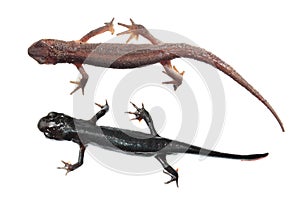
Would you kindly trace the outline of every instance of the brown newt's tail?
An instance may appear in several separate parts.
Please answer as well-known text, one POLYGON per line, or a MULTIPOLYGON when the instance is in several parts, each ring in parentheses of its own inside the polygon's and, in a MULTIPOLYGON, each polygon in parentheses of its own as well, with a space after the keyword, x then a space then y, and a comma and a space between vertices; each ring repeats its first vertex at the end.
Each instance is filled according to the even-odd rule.
POLYGON ((178 44, 182 47, 172 51, 172 53, 179 56, 180 57, 185 57, 194 59, 200 61, 204 62, 213 66, 221 71, 230 77, 238 83, 245 88, 259 100, 266 106, 276 119, 278 122, 283 132, 285 131, 283 124, 279 117, 275 111, 265 98, 252 86, 238 73, 229 65, 223 61, 215 55, 210 52, 206 51, 205 49, 193 46, 186 44, 178 44))
MULTIPOLYGON (((201 48, 182 43, 174 44, 178 47, 173 47, 166 52, 173 54, 173 56, 169 55, 169 54, 165 56, 167 57, 162 63, 162 59, 160 62, 164 65, 166 71, 165 73, 170 76, 173 80, 169 82, 163 82, 166 84, 174 84, 174 91, 180 85, 182 81, 182 77, 183 73, 179 73, 175 67, 173 70, 169 70, 168 65, 169 60, 178 57, 183 57, 190 58, 207 63, 213 66, 232 78, 251 93, 265 105, 271 112, 277 120, 283 132, 284 132, 284 128, 282 123, 279 117, 269 103, 264 99, 260 93, 256 90, 239 74, 229 65, 213 54, 201 48)), ((143 25, 135 24, 131 18, 131 25, 127 25, 122 23, 117 23, 120 25, 130 29, 117 35, 129 34, 130 32, 131 35, 127 42, 134 37, 141 35, 150 41, 153 45, 164 44, 160 40, 156 39, 143 25)), ((169 62, 169 67, 173 68, 172 66, 169 62)))

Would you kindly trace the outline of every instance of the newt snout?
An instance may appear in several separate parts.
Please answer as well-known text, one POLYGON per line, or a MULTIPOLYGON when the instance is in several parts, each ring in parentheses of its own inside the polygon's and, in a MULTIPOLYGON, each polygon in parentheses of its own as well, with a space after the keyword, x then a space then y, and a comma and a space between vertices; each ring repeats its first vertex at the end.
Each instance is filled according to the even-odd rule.
POLYGON ((38 41, 32 44, 28 49, 28 55, 34 59, 40 64, 44 64, 46 62, 46 58, 43 54, 42 52, 46 52, 43 49, 43 44, 41 39, 40 41, 38 41))
POLYGON ((41 118, 38 123, 38 125, 37 125, 39 130, 42 132, 44 132, 46 130, 47 124, 44 118, 41 118))

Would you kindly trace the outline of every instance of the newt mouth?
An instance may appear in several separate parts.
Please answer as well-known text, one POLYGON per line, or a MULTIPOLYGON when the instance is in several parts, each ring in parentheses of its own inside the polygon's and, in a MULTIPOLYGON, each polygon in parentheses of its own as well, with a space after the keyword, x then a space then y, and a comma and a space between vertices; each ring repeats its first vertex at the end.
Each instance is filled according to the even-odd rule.
POLYGON ((51 134, 48 132, 43 132, 46 137, 51 138, 52 138, 51 134))

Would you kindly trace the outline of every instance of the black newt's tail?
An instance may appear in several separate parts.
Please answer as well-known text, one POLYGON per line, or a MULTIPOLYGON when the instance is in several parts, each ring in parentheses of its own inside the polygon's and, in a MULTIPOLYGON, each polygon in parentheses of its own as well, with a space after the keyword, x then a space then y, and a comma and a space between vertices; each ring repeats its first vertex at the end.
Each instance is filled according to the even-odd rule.
POLYGON ((190 146, 186 153, 203 155, 206 156, 216 157, 223 158, 235 159, 246 160, 255 160, 263 158, 269 155, 268 154, 268 153, 259 154, 255 154, 243 155, 226 153, 214 151, 202 148, 195 146, 190 146))

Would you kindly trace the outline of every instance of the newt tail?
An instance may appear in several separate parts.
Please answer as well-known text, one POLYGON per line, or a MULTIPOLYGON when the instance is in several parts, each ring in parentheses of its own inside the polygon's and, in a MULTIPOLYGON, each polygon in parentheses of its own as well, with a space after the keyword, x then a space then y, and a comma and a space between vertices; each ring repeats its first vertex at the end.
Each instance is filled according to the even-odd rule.
POLYGON ((181 49, 188 49, 188 51, 181 51, 179 48, 177 52, 176 49, 174 53, 181 57, 190 58, 200 61, 204 62, 211 65, 224 73, 230 77, 238 83, 247 90, 266 106, 276 119, 280 126, 283 132, 285 131, 283 124, 281 120, 273 108, 265 98, 250 84, 233 68, 218 57, 210 52, 205 50, 206 49, 195 47, 187 47, 181 49))

